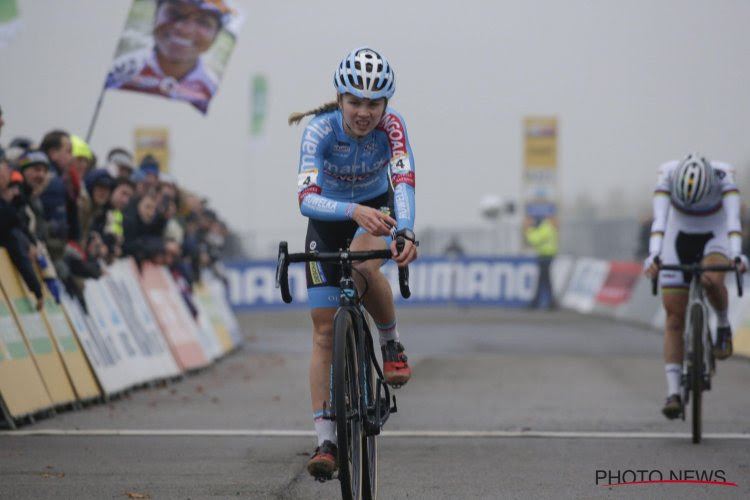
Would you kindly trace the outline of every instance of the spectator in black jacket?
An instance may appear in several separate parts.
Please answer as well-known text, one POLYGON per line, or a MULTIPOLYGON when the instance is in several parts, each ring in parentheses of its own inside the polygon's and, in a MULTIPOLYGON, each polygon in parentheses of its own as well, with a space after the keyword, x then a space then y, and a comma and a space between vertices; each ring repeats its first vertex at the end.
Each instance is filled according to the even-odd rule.
POLYGON ((151 260, 157 263, 163 263, 164 255, 164 246, 163 233, 166 222, 157 211, 157 194, 152 191, 147 191, 136 201, 131 203, 124 215, 123 226, 124 235, 123 254, 132 256, 139 262, 146 260, 151 260))
POLYGON ((23 183, 23 177, 19 172, 11 170, 4 156, 0 156, 0 246, 5 247, 13 263, 18 270, 26 284, 36 298, 36 309, 41 310, 43 306, 43 298, 41 285, 33 268, 31 256, 31 237, 18 212, 23 208, 19 206, 20 196, 20 187, 23 183))

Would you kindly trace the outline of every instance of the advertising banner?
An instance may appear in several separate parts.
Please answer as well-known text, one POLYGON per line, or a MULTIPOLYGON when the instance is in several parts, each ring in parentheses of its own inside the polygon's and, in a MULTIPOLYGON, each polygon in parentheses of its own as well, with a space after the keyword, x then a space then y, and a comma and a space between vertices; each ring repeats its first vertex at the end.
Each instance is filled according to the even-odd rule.
POLYGON ((268 96, 268 81, 265 75, 258 74, 252 78, 250 88, 250 135, 255 140, 260 139, 265 133, 269 103, 268 96))
MULTIPOLYGON (((536 259, 532 257, 493 257, 489 258, 471 257, 456 259, 425 257, 416 261, 409 266, 412 297, 406 301, 401 297, 398 284, 398 268, 390 261, 382 268, 394 291, 394 297, 399 306, 455 304, 466 305, 510 307, 523 307, 528 305, 535 295, 538 273, 536 259)), ((279 290, 275 286, 275 261, 237 261, 226 263, 230 287, 230 301, 233 308, 246 310, 296 306, 306 306, 307 298, 304 268, 302 264, 292 264, 289 268, 289 278, 290 290, 294 299, 292 305, 283 304, 279 290)))
POLYGON ((210 357, 203 348, 199 339, 199 330, 196 323, 191 316, 171 277, 164 268, 147 263, 143 265, 140 277, 141 286, 177 363, 184 372, 205 366, 210 362, 210 357))
POLYGON ((526 117, 523 122, 524 156, 523 182, 524 186, 523 192, 525 209, 525 214, 538 219, 555 216, 557 212, 558 195, 557 180, 558 150, 558 123, 556 117, 526 117))
POLYGON ((637 281, 641 278, 642 264, 638 262, 626 261, 611 261, 608 274, 596 298, 597 303, 613 306, 621 305, 629 301, 633 289, 637 281))
POLYGON ((110 291, 102 278, 95 280, 91 279, 87 280, 84 289, 84 295, 91 320, 89 326, 97 331, 115 360, 120 372, 120 381, 123 389, 150 381, 154 378, 153 370, 146 357, 142 355, 123 315, 110 291))
POLYGON ((591 313, 596 303, 596 299, 609 272, 609 262, 607 261, 589 258, 580 258, 576 262, 566 291, 560 303, 565 307, 572 309, 582 313, 591 313))
POLYGON ((243 18, 232 0, 134 0, 106 80, 105 88, 139 92, 187 102, 205 114, 212 98, 216 93, 234 47, 243 18))
POLYGON ((105 394, 112 395, 129 388, 133 385, 133 380, 128 371, 128 364, 120 353, 113 339, 104 325, 100 329, 95 323, 94 319, 85 314, 80 304, 66 293, 61 293, 61 299, 62 305, 71 321, 73 327, 102 390, 105 394))
POLYGON ((32 357, 26 346, 20 329, 12 313, 4 293, 0 289, 0 395, 11 417, 19 417, 51 407, 53 403, 49 396, 32 357))
POLYGON ((181 373, 168 346, 157 321, 153 314, 138 280, 138 270, 132 258, 118 260, 109 266, 107 279, 106 283, 118 303, 140 350, 142 355, 147 358, 152 369, 152 374, 154 379, 174 377, 181 373))
POLYGON ((134 128, 134 156, 136 164, 140 164, 145 156, 149 155, 153 157, 157 160, 161 172, 169 172, 169 132, 167 128, 159 127, 153 127, 149 128, 134 128))
POLYGON ((7 299, 11 310, 20 328, 26 342, 26 347, 30 351, 50 397, 55 405, 71 403, 76 400, 75 394, 68 375, 48 329, 40 313, 35 309, 35 302, 30 299, 11 261, 5 248, 0 247, 0 283, 7 299))
POLYGON ((93 373, 83 351, 63 309, 52 297, 45 287, 45 304, 42 314, 57 345, 57 348, 69 376, 78 399, 83 400, 98 398, 101 394, 93 373))

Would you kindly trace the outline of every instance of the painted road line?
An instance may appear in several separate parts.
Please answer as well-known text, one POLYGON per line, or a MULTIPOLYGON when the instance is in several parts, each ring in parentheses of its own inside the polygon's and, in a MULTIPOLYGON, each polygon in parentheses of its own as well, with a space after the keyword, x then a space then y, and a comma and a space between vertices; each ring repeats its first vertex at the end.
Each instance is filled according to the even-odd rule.
MULTIPOLYGON (((493 431, 403 430, 401 431, 383 431, 380 437, 389 438, 543 438, 568 439, 687 439, 691 437, 690 433, 657 432, 577 431, 535 431, 531 430, 511 431, 493 431)), ((301 437, 314 436, 315 432, 311 430, 266 430, 244 429, 229 430, 173 429, 156 430, 152 429, 36 429, 30 430, 0 431, 0 436, 18 437, 31 436, 126 436, 201 437, 301 437)), ((707 433, 702 436, 706 439, 729 440, 750 440, 750 433, 707 433)))

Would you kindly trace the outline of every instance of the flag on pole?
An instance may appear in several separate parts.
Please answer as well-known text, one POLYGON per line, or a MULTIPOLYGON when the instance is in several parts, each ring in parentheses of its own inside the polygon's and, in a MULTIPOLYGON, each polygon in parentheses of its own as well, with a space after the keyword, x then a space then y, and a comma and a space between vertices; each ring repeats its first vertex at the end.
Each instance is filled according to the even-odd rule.
POLYGON ((16 0, 0 0, 0 48, 6 45, 14 38, 21 27, 21 22, 16 0))
POLYGON ((215 95, 233 48, 244 17, 231 0, 133 0, 124 31, 115 54, 114 60, 107 77, 105 88, 140 92, 188 102, 205 114, 211 98, 215 95))

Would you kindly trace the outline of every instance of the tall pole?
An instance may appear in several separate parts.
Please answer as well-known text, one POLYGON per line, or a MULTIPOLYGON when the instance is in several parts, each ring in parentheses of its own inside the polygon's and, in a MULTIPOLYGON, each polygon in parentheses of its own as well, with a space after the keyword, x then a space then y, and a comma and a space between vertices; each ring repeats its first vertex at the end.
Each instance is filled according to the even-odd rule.
POLYGON ((102 88, 90 123, 87 134, 85 139, 86 143, 90 143, 90 139, 93 133, 93 130, 97 120, 102 104, 106 88, 104 85, 102 88))

